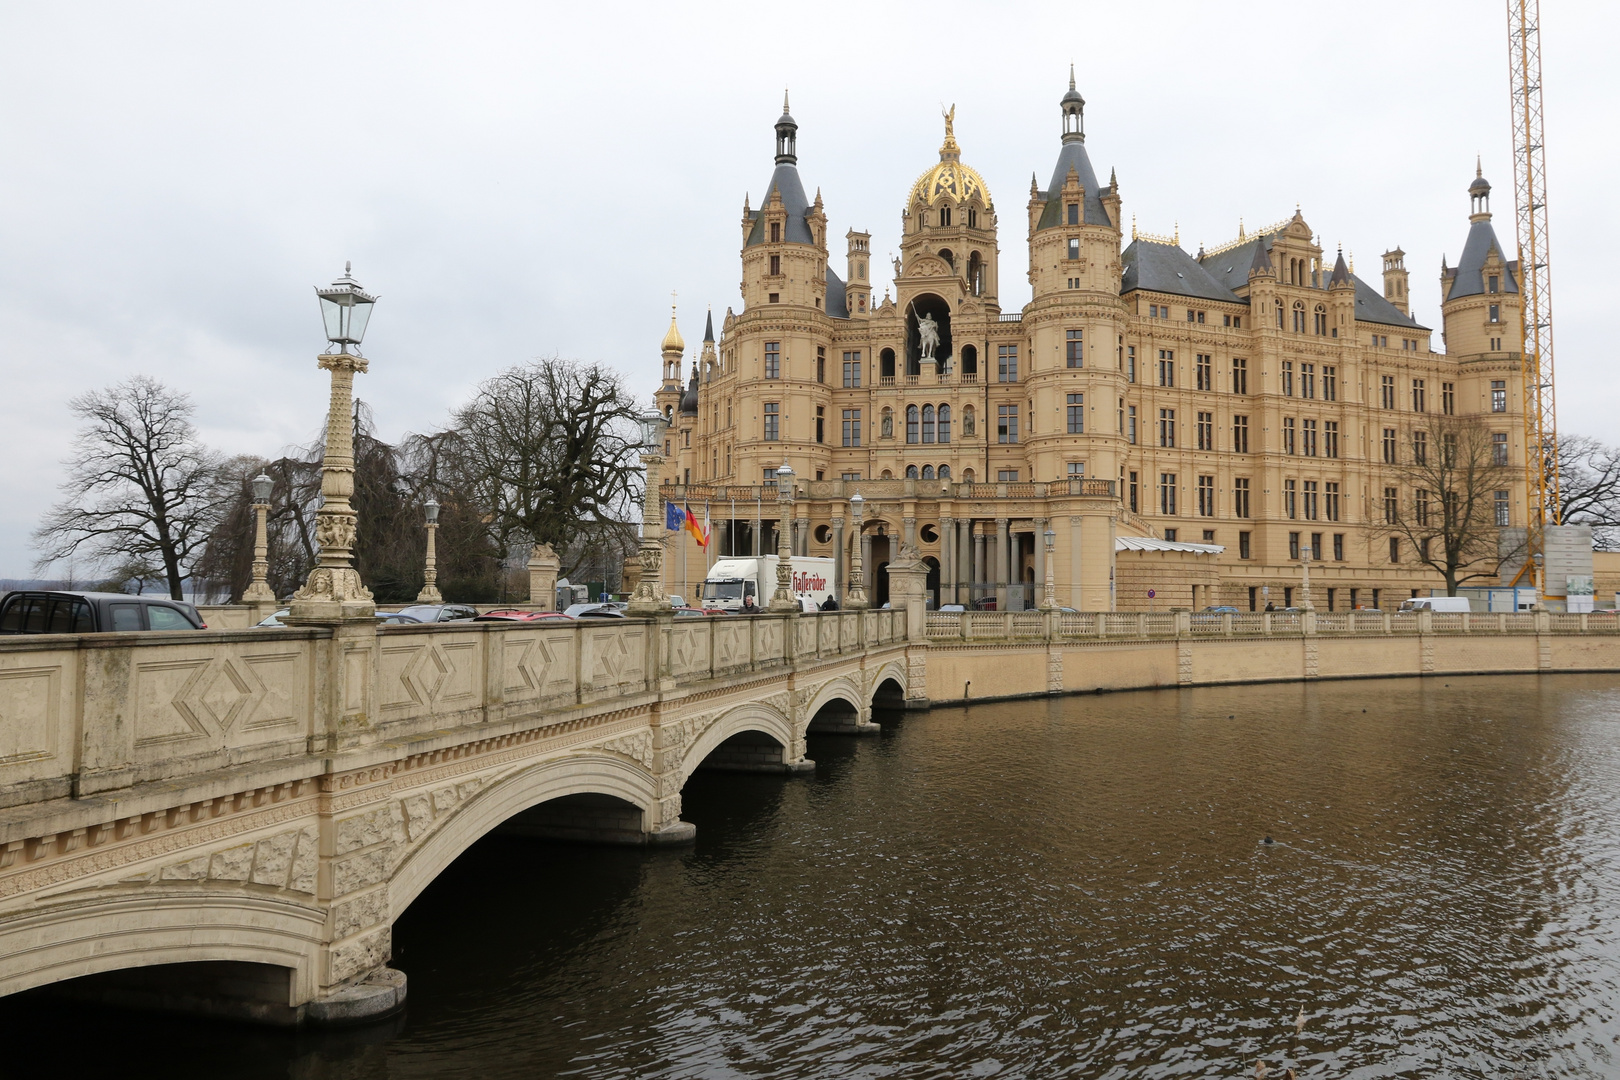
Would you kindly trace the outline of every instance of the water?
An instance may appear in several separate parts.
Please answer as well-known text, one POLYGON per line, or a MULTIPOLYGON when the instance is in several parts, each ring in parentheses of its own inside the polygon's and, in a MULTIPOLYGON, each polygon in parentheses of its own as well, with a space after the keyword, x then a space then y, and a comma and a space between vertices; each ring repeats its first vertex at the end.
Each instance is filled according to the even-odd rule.
MULTIPOLYGON (((1620 981, 1620 678, 1569 676, 1387 681, 1151 692, 975 706, 897 717, 881 739, 813 738, 814 779, 699 773, 687 787, 685 817, 699 825, 695 849, 646 853, 487 838, 456 863, 397 923, 395 964, 410 974, 409 1014, 391 1027, 356 1034, 295 1036, 100 1012, 0 1014, 0 1029, 27 1019, 25 1046, 48 1052, 61 1029, 108 1031, 107 1060, 130 1061, 119 1040, 193 1047, 167 1075, 217 1075, 218 1054, 241 1063, 236 1075, 306 1077, 1253 1077, 1256 1058, 1314 1077, 1618 1076, 1620 981)), ((94 1066, 99 1047, 74 1048, 74 1062, 94 1066)))

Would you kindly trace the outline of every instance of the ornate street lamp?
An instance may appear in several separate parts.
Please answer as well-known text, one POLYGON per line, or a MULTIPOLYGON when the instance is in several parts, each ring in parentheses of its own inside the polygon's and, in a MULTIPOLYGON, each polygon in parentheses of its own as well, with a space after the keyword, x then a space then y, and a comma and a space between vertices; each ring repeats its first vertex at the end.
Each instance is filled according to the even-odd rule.
POLYGON ((1303 611, 1314 611, 1314 607, 1311 601, 1309 568, 1313 550, 1308 546, 1301 549, 1302 561, 1302 582, 1299 608, 1303 611))
POLYGON ((1045 543, 1045 568, 1044 595, 1040 606, 1041 610, 1050 611, 1056 609, 1055 598, 1054 569, 1054 550, 1056 533, 1049 525, 1043 535, 1045 543))
POLYGON ((416 600, 419 604, 439 604, 443 602, 443 598, 436 586, 437 575, 436 564, 436 532, 438 525, 440 506, 431 496, 423 506, 427 534, 424 576, 424 585, 416 600))
POLYGON ((660 504, 657 481, 659 469, 665 460, 662 451, 664 434, 668 427, 666 418, 656 410, 638 418, 642 431, 642 449, 641 458, 645 471, 642 529, 639 554, 641 575, 628 607, 629 613, 639 615, 655 615, 671 610, 670 602, 662 587, 662 523, 658 515, 660 504))
POLYGON ((869 608, 869 601, 864 587, 862 550, 863 546, 863 527, 862 520, 864 500, 857 490, 849 499, 853 524, 853 543, 849 576, 844 607, 851 610, 859 610, 869 608))
POLYGON ((267 581, 268 568, 267 553, 267 518, 274 481, 268 476, 262 473, 249 481, 254 501, 252 508, 255 514, 255 542, 250 584, 243 594, 242 601, 251 604, 273 604, 276 598, 267 581))
POLYGON ((775 591, 768 605, 770 611, 795 612, 801 609, 792 589, 791 540, 794 471, 784 461, 777 470, 778 531, 776 581, 775 591))
POLYGON ((345 274, 327 288, 316 287, 328 340, 340 349, 318 356, 318 366, 332 373, 321 482, 322 501, 316 515, 316 538, 321 554, 304 587, 294 594, 289 621, 324 622, 371 621, 376 611, 373 599, 353 565, 352 552, 356 534, 356 516, 349 501, 354 489, 352 396, 354 374, 367 372, 369 362, 349 347, 359 348, 377 297, 363 291, 350 274, 350 264, 346 263, 345 274))

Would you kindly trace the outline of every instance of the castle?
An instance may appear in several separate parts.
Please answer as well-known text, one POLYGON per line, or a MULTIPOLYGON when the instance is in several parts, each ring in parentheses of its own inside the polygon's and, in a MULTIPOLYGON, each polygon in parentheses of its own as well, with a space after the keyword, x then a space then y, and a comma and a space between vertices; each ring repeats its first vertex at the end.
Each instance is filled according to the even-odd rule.
MULTIPOLYGON (((843 276, 832 267, 823 197, 808 198, 796 157, 797 125, 786 106, 776 125, 775 167, 762 204, 741 213, 741 310, 727 310, 717 338, 711 314, 698 358, 683 384, 684 340, 671 317, 656 402, 670 422, 662 494, 714 523, 710 551, 672 538, 664 561, 666 586, 695 600, 709 558, 776 550, 778 467, 793 469, 792 551, 837 558, 840 597, 857 542, 872 604, 886 600, 885 564, 907 543, 928 563, 931 600, 1009 610, 1035 606, 1050 568, 1058 605, 1100 611, 1228 604, 1243 610, 1294 604, 1307 555, 1316 608, 1391 606, 1441 583, 1382 523, 1389 501, 1429 497, 1401 487, 1399 461, 1422 448, 1428 417, 1478 415, 1490 424, 1498 459, 1524 462, 1520 375, 1521 309, 1516 270, 1491 227, 1490 186, 1475 170, 1467 237, 1456 267, 1441 266, 1445 352, 1410 314, 1404 251, 1384 253, 1381 289, 1357 277, 1341 253, 1327 254, 1301 213, 1192 256, 1174 239, 1127 231, 1120 181, 1099 182, 1085 140, 1085 102, 1070 76, 1054 163, 1043 187, 1032 177, 1024 222, 1032 300, 1017 312, 1000 307, 999 211, 981 175, 965 162, 948 113, 939 154, 905 196, 895 295, 873 296, 869 233, 846 231, 843 276), (865 500, 859 536, 849 499, 865 500)), ((1523 477, 1493 493, 1496 524, 1525 524, 1523 477)))

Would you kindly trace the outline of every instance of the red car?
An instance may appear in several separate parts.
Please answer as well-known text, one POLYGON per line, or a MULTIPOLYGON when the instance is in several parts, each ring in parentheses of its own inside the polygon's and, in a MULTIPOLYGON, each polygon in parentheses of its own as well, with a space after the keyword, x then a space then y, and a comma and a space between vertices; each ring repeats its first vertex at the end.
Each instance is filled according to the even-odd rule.
POLYGON ((574 621, 572 617, 559 612, 546 612, 515 609, 495 609, 477 616, 471 621, 530 622, 540 622, 548 620, 561 620, 574 621))

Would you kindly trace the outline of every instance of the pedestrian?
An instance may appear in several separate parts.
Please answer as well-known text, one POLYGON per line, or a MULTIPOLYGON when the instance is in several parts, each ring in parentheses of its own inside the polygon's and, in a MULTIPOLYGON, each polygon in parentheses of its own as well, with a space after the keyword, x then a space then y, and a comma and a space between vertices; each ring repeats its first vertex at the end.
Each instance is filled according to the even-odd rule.
POLYGON ((1275 611, 1275 607, 1273 602, 1268 601, 1264 609, 1266 613, 1275 611))

